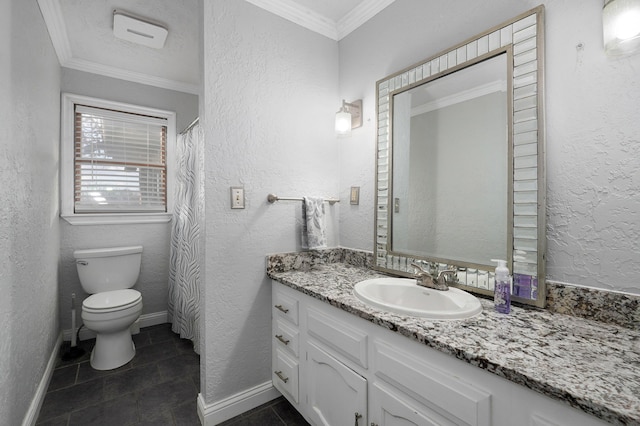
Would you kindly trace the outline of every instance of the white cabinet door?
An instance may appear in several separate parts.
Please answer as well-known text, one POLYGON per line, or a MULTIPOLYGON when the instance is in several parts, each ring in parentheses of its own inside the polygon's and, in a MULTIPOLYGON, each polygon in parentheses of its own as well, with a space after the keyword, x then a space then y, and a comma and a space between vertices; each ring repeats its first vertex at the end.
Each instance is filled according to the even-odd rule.
POLYGON ((452 422, 436 412, 393 389, 380 383, 376 383, 371 387, 369 404, 371 425, 378 426, 456 426, 456 423, 452 422))
POLYGON ((307 368, 308 380, 307 401, 308 415, 312 422, 319 426, 348 426, 352 425, 363 426, 367 425, 367 383, 366 379, 344 365, 315 344, 309 341, 307 348, 307 368))

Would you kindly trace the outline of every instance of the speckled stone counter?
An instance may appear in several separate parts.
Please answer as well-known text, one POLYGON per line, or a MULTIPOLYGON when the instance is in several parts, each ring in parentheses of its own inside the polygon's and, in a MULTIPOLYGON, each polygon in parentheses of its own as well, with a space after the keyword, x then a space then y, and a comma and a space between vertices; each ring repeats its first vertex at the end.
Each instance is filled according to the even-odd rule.
POLYGON ((343 249, 324 250, 321 255, 271 255, 267 261, 267 273, 269 277, 292 288, 364 319, 514 382, 566 403, 613 424, 640 425, 640 337, 638 331, 611 324, 574 317, 534 308, 513 307, 509 316, 494 312, 492 301, 481 299, 483 313, 470 319, 451 321, 434 321, 394 314, 365 305, 353 296, 353 286, 364 279, 385 276, 368 268, 371 260, 365 252, 347 252, 343 249))

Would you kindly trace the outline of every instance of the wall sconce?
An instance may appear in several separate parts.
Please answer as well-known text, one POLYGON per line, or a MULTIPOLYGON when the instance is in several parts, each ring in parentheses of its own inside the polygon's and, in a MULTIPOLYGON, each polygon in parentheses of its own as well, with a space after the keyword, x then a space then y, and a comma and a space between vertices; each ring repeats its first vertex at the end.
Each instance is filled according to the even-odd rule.
POLYGON ((362 100, 358 100, 348 103, 344 100, 342 102, 342 106, 336 114, 335 123, 335 131, 338 136, 350 136, 351 130, 362 126, 362 100))
POLYGON ((640 0, 605 0, 603 12, 603 31, 605 52, 609 55, 615 56, 627 54, 631 53, 640 47, 640 0))

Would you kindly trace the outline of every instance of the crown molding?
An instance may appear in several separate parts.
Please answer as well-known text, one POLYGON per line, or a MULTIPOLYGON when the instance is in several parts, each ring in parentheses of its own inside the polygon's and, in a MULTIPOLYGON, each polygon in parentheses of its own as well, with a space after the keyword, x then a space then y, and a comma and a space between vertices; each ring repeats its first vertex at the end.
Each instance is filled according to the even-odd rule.
POLYGON ((337 22, 296 3, 292 0, 245 0, 250 3, 290 21, 329 38, 333 40, 338 41, 359 27, 396 0, 364 0, 355 8, 337 22))
POLYGON ((361 4, 352 10, 336 23, 336 29, 338 36, 338 40, 343 38, 359 27, 395 1, 396 0, 363 0, 361 4))
POLYGON ((496 81, 488 83, 441 98, 418 106, 411 109, 411 117, 426 113, 442 108, 470 100, 496 92, 506 92, 507 88, 506 80, 497 80, 496 81))
POLYGON ((105 76, 157 87, 177 91, 194 94, 200 94, 200 89, 199 85, 168 79, 137 72, 127 70, 77 58, 72 58, 61 65, 64 67, 105 76))
POLYGON ((126 70, 78 58, 73 57, 71 46, 66 29, 66 25, 63 16, 59 0, 37 0, 55 51, 61 66, 64 67, 147 85, 188 93, 197 94, 201 93, 199 85, 154 76, 142 73, 126 70))
POLYGON ((60 64, 62 65, 72 57, 72 53, 71 48, 66 30, 66 25, 64 21, 59 1, 57 0, 38 0, 38 4, 45 22, 52 43, 60 64))
POLYGON ((283 18, 336 41, 338 40, 338 35, 335 22, 316 12, 300 5, 291 0, 245 0, 256 6, 283 18))
MULTIPOLYGON (((52 42, 55 51, 61 66, 69 68, 134 82, 188 93, 199 94, 200 89, 199 85, 163 78, 126 70, 74 57, 69 40, 59 0, 37 0, 52 42)), ((292 0, 245 0, 248 2, 290 21, 329 38, 338 41, 359 27, 396 0, 364 0, 337 23, 330 19, 314 11, 299 5, 292 0)))

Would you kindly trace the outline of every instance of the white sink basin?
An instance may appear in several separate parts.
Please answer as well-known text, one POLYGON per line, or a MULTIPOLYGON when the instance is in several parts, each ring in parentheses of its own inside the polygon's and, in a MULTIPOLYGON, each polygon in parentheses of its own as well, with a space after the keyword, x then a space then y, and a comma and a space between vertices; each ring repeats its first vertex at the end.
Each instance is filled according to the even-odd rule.
POLYGON ((399 314, 435 319, 462 319, 469 318, 481 312, 482 307, 478 299, 465 291, 451 287, 446 292, 418 286, 415 279, 401 278, 374 278, 357 283, 354 287, 354 293, 357 298, 364 303, 381 309, 399 314))

